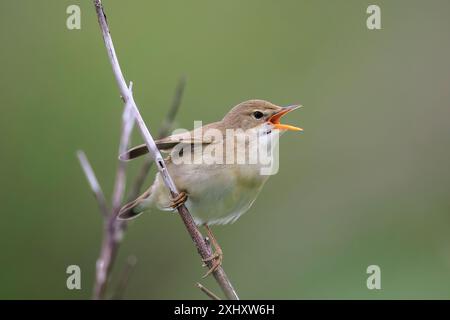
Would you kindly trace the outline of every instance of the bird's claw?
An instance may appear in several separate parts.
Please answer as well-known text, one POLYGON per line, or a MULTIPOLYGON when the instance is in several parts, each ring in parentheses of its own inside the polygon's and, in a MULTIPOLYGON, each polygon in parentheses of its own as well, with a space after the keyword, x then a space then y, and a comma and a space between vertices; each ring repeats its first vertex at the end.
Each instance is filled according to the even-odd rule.
POLYGON ((223 254, 221 250, 217 250, 216 252, 209 257, 201 260, 204 262, 202 266, 207 266, 207 262, 211 262, 211 266, 210 268, 202 278, 205 278, 215 271, 222 265, 223 258, 223 254))
POLYGON ((180 206, 184 204, 187 200, 188 197, 187 196, 186 192, 181 191, 176 197, 172 199, 172 204, 169 206, 173 209, 177 209, 180 206))

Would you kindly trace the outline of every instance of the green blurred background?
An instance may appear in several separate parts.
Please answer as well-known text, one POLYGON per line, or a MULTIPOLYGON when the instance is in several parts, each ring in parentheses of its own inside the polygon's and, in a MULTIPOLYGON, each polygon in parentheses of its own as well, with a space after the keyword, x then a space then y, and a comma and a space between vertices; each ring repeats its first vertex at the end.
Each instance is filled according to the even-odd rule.
MULTIPOLYGON (((355 298, 450 298, 450 34, 450 1, 210 1, 103 1, 125 78, 134 82, 134 95, 152 132, 156 133, 172 98, 179 75, 187 76, 187 85, 176 127, 191 128, 195 119, 210 122, 220 119, 231 106, 250 98, 266 99, 281 105, 301 103, 306 107, 290 115, 289 122, 305 128, 305 134, 287 133, 281 141, 280 172, 270 179, 250 211, 235 224, 215 227, 215 232, 225 252, 224 267, 242 298, 266 299, 355 298), (381 7, 382 30, 371 31, 366 28, 366 7, 374 2, 381 7), (382 290, 366 289, 366 267, 372 264, 381 266, 382 290)), ((4 0, 0 1, 0 39, 1 149, 0 298, 45 298, 78 299, 91 297, 95 263, 100 247, 102 224, 97 207, 75 156, 76 149, 85 150, 108 197, 114 181, 122 105, 107 57, 91 1, 4 0), (65 268, 74 263, 82 269, 82 290, 67 290, 65 268), (66 7, 73 3, 81 6, 81 30, 66 29, 66 7)), ((129 224, 111 280, 114 287, 129 254, 139 258, 124 298, 155 299, 206 298, 194 285, 204 272, 195 249, 177 214, 149 213, 129 224)), ((133 179, 142 161, 129 163, 129 181, 133 179)), ((221 293, 212 278, 201 282, 215 292, 221 293)), ((134 134, 133 143, 141 143, 138 132, 134 134)))

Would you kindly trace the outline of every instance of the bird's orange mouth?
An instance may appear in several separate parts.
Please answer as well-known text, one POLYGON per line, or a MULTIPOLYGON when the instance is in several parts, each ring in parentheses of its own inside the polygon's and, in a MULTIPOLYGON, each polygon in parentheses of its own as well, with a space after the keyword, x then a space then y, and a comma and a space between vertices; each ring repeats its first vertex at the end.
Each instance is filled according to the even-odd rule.
POLYGON ((275 129, 284 130, 299 131, 303 131, 303 129, 301 128, 290 125, 280 123, 280 119, 286 114, 300 107, 299 105, 294 105, 286 107, 285 107, 280 111, 270 117, 268 120, 274 127, 275 129))

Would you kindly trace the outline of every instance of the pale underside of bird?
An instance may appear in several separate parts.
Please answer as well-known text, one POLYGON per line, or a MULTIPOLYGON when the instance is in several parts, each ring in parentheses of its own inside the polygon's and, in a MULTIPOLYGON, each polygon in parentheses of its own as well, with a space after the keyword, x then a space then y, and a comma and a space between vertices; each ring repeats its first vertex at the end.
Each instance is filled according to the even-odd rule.
MULTIPOLYGON (((151 187, 135 200, 124 206, 119 213, 119 219, 132 219, 148 209, 155 208, 166 211, 173 211, 181 203, 185 204, 197 225, 225 224, 234 222, 251 207, 270 175, 262 173, 263 166, 267 166, 267 161, 262 162, 258 157, 249 160, 253 155, 260 154, 263 148, 271 161, 278 144, 278 136, 287 130, 303 131, 302 129, 280 123, 280 117, 299 106, 280 107, 264 100, 249 100, 234 107, 221 121, 209 124, 191 131, 173 135, 156 141, 157 147, 164 153, 169 154, 165 160, 167 169, 181 195, 175 203, 158 172, 151 187), (243 137, 243 143, 235 142, 243 137)), ((132 159, 149 152, 145 144, 129 150, 125 155, 121 155, 122 160, 132 159)))

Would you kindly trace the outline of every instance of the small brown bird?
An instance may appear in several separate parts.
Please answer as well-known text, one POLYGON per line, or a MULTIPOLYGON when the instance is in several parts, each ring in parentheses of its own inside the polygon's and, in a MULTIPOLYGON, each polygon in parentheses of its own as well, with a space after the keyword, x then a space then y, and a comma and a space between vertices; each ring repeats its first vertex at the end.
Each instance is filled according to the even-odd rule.
MULTIPOLYGON (((180 204, 185 203, 197 225, 204 225, 216 250, 215 254, 204 261, 216 261, 205 276, 215 270, 222 262, 222 251, 210 229, 209 225, 230 223, 235 221, 250 208, 271 173, 265 172, 268 162, 272 161, 280 134, 288 130, 303 131, 303 129, 280 123, 280 117, 300 106, 281 107, 263 100, 249 100, 239 104, 230 110, 221 121, 212 123, 188 132, 177 134, 155 141, 158 148, 169 155, 166 160, 167 169, 181 195, 173 200, 158 172, 151 187, 135 200, 125 205, 119 212, 119 219, 132 219, 147 209, 155 207, 161 210, 175 210, 180 204), (264 151, 268 153, 265 159, 258 158, 264 151)), ((126 154, 120 156, 121 160, 133 159, 147 153, 148 149, 145 144, 130 149, 126 154)))

